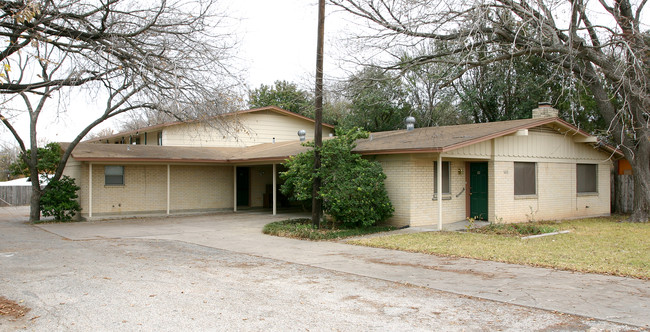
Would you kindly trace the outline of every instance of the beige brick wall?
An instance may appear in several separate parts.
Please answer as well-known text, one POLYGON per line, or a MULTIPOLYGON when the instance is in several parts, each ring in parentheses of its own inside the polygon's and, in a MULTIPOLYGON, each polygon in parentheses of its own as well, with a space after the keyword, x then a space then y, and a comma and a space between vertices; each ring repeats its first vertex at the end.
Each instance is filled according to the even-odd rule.
MULTIPOLYGON (((166 212, 166 165, 125 165, 124 186, 105 185, 104 172, 104 164, 93 164, 92 171, 92 191, 93 201, 92 205, 93 215, 112 214, 121 214, 137 212, 166 212)), ((85 181, 81 181, 80 200, 82 208, 82 215, 87 216, 89 212, 89 169, 88 164, 83 164, 81 175, 85 181)))
MULTIPOLYGON (((124 165, 124 186, 105 186, 104 181, 104 164, 93 164, 93 196, 92 210, 93 216, 112 215, 123 215, 153 213, 166 213, 167 205, 167 165, 124 165)), ((170 172, 170 206, 171 212, 213 210, 232 208, 233 204, 232 166, 200 166, 170 165, 170 172)), ((80 168, 81 179, 76 180, 80 187, 79 198, 82 208, 82 216, 87 217, 89 212, 89 165, 85 162, 80 168)))
POLYGON ((250 170, 251 174, 250 182, 251 198, 250 202, 252 207, 263 207, 263 203, 264 193, 266 193, 266 185, 272 185, 273 178, 272 177, 272 165, 264 165, 262 166, 251 166, 250 170))
POLYGON ((494 162, 490 175, 494 184, 490 189, 490 196, 497 199, 490 199, 492 208, 489 217, 490 221, 505 222, 519 222, 533 220, 554 220, 605 215, 610 214, 610 162, 604 162, 598 165, 598 195, 578 195, 576 191, 576 163, 561 163, 537 162, 537 195, 529 196, 514 196, 514 162, 494 162))
MULTIPOLYGON (((410 226, 433 225, 438 223, 438 201, 433 199, 434 195, 433 164, 438 159, 431 157, 423 157, 415 155, 395 155, 393 156, 378 156, 377 160, 382 164, 384 172, 387 176, 385 183, 389 197, 395 209, 394 216, 387 221, 391 224, 397 226, 412 225, 410 226)), ((451 173, 451 195, 443 195, 443 224, 450 223, 465 219, 465 196, 464 191, 459 197, 455 196, 462 191, 465 186, 465 177, 464 162, 460 160, 449 160, 443 158, 443 161, 450 161, 451 173), (457 173, 460 167, 461 174, 457 173)))
POLYGON ((376 160, 381 163, 383 170, 387 177, 385 180, 385 186, 390 200, 395 210, 394 215, 386 223, 397 226, 405 226, 410 224, 411 220, 411 190, 409 189, 413 184, 410 168, 414 167, 414 162, 410 160, 410 155, 389 155, 387 156, 378 156, 376 160))
MULTIPOLYGON (((437 159, 425 159, 423 160, 417 160, 411 172, 415 184, 412 199, 411 225, 416 226, 438 224, 438 201, 434 199, 434 162, 437 163, 437 159)), ((466 197, 464 192, 462 192, 465 185, 465 169, 463 160, 450 160, 443 158, 443 161, 450 161, 450 194, 443 194, 442 198, 443 224, 452 223, 465 219, 466 212, 465 211, 466 197), (458 173, 458 169, 461 169, 461 174, 458 173), (460 196, 456 197, 460 192, 460 196)))
POLYGON ((199 166, 171 165, 171 211, 203 210, 226 209, 233 207, 233 173, 232 166, 199 166))

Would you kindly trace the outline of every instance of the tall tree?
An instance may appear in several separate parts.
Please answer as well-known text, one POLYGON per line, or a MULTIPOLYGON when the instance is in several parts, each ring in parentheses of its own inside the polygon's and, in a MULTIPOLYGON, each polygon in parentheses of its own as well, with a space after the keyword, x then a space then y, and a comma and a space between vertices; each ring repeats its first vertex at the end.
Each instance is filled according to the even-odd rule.
POLYGON ((19 151, 17 147, 9 144, 2 144, 0 147, 0 181, 7 181, 12 179, 12 172, 10 166, 17 161, 19 155, 19 151))
POLYGON ((406 92, 399 77, 394 77, 385 71, 379 68, 367 67, 348 78, 345 93, 350 103, 349 113, 342 121, 342 126, 346 128, 359 127, 372 132, 400 129, 404 127, 404 119, 408 116, 411 109, 407 99, 406 92))
POLYGON ((296 84, 286 81, 275 81, 273 85, 267 85, 261 84, 259 88, 253 89, 249 94, 248 106, 251 108, 256 108, 268 106, 276 106, 286 110, 312 118, 314 117, 314 104, 312 95, 308 92, 299 88, 296 84))
MULTIPOLYGON (((434 5, 427 1, 398 0, 389 2, 377 0, 330 0, 347 11, 370 22, 377 33, 371 36, 371 48, 390 51, 406 43, 410 45, 426 40, 443 42, 449 46, 409 60, 411 64, 430 63, 450 63, 466 71, 493 63, 535 54, 558 70, 562 70, 586 87, 594 99, 600 114, 608 124, 610 136, 632 165, 634 171, 635 193, 635 207, 629 221, 647 222, 650 215, 650 109, 650 34, 643 30, 642 23, 647 22, 646 0, 600 0, 596 3, 588 3, 583 0, 560 2, 548 0, 530 1, 497 0, 459 1, 434 5), (461 56, 449 57, 450 53, 461 56)), ((401 68, 405 63, 392 63, 388 67, 401 68)))
MULTIPOLYGON (((28 166, 31 178, 38 178, 38 120, 44 112, 65 112, 65 103, 61 102, 53 107, 45 107, 50 103, 84 95, 92 95, 105 106, 94 114, 95 118, 80 131, 62 153, 60 161, 53 175, 53 180, 58 180, 73 149, 89 131, 102 122, 129 111, 151 109, 172 114, 179 119, 206 117, 218 110, 212 107, 231 86, 227 84, 230 71, 226 63, 231 47, 230 37, 219 29, 224 16, 217 13, 215 0, 143 2, 134 0, 82 1, 0 1, 0 35, 6 43, 0 51, 0 61, 3 65, 0 77, 0 94, 1 98, 0 120, 13 136, 20 148, 22 161, 28 166), (23 113, 29 118, 29 137, 22 137, 15 121, 23 113)), ((32 181, 31 221, 40 219, 39 201, 44 189, 40 188, 37 181, 32 181)))

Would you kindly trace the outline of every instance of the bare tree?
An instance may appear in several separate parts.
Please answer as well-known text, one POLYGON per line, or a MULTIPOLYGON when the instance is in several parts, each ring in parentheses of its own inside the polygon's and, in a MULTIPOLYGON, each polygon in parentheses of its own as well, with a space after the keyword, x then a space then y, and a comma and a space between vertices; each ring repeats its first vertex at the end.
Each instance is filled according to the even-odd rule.
MULTIPOLYGON (((220 30, 224 16, 216 12, 216 0, 165 1, 153 2, 132 0, 68 1, 33 0, 0 1, 0 35, 6 42, 0 52, 2 67, 0 86, 1 106, 0 119, 13 136, 20 148, 23 161, 28 165, 32 179, 38 178, 37 157, 37 124, 41 114, 52 111, 45 104, 64 99, 64 95, 74 98, 90 93, 103 101, 105 107, 97 111, 96 117, 81 130, 63 152, 53 180, 60 178, 71 152, 89 131, 104 121, 127 112, 141 110, 154 110, 172 114, 176 119, 201 118, 213 116, 215 99, 225 94, 219 92, 232 88, 227 77, 232 77, 226 61, 234 44, 229 36, 220 30), (15 125, 15 118, 24 113, 28 115, 30 124, 28 141, 21 136, 15 125)), ((43 190, 35 180, 32 186, 32 196, 30 221, 40 219, 39 202, 43 190)), ((60 102, 53 110, 59 112, 65 111, 65 105, 60 102)))
POLYGON ((601 0, 589 2, 582 0, 559 1, 555 0, 522 1, 504 0, 461 0, 434 3, 422 0, 329 0, 341 8, 370 22, 376 32, 363 37, 372 39, 373 48, 390 50, 396 46, 413 45, 426 40, 443 41, 446 47, 406 61, 395 61, 385 67, 398 69, 425 63, 449 63, 464 69, 448 80, 457 79, 467 70, 498 61, 507 61, 513 58, 534 54, 572 75, 591 91, 601 114, 609 124, 609 132, 614 142, 632 164, 635 184, 635 209, 629 221, 647 222, 650 214, 650 138, 649 134, 650 108, 650 34, 647 29, 646 0, 601 0), (490 45, 499 47, 490 47, 488 53, 480 52, 490 45))

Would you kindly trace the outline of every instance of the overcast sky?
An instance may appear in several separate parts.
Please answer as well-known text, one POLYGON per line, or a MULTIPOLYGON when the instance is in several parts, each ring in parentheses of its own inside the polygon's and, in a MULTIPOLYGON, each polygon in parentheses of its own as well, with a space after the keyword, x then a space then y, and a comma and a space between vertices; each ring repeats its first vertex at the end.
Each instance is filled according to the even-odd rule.
MULTIPOLYGON (((307 81, 313 77, 315 70, 317 31, 318 0, 232 0, 231 6, 234 17, 240 17, 239 34, 242 40, 241 53, 244 58, 244 63, 248 70, 247 81, 250 88, 255 88, 262 84, 271 84, 277 80, 293 81, 297 83, 312 83, 307 81)), ((326 9, 326 16, 325 31, 326 35, 325 58, 325 70, 329 76, 337 76, 342 74, 338 67, 338 57, 334 43, 341 35, 346 24, 345 17, 341 11, 335 11, 335 7, 328 5, 326 9)))

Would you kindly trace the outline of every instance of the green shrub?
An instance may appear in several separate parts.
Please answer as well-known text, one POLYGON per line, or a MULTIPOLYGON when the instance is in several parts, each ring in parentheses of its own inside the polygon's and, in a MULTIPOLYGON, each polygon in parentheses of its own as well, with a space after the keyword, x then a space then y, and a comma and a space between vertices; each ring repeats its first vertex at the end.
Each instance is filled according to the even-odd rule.
MULTIPOLYGON (((367 137, 368 133, 355 128, 343 133, 332 139, 325 140, 321 149, 321 168, 319 174, 322 180, 322 185, 319 194, 323 202, 323 210, 338 222, 351 226, 369 226, 385 220, 391 216, 394 210, 386 192, 384 184, 385 175, 379 162, 366 160, 360 155, 352 152, 357 139, 367 137)), ((287 171, 280 174, 284 181, 281 190, 284 194, 299 202, 311 199, 312 184, 316 175, 313 170, 314 158, 314 153, 313 149, 290 158, 285 164, 287 171)), ((305 145, 313 147, 313 142, 305 145)))
POLYGON ((81 188, 76 185, 73 178, 63 175, 60 180, 54 180, 49 183, 49 188, 42 194, 40 201, 40 208, 43 216, 54 216, 55 220, 60 221, 70 221, 74 215, 82 209, 76 199, 78 196, 76 192, 81 188))

